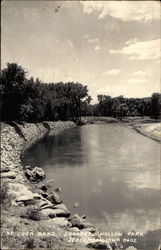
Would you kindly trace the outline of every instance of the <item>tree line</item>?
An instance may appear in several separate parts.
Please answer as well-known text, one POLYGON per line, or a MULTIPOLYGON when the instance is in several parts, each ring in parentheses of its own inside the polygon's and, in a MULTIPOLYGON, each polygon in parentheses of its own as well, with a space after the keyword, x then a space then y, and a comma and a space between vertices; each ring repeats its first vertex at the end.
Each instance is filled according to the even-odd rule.
POLYGON ((106 116, 110 116, 120 118, 132 116, 132 117, 137 116, 143 117, 144 116, 150 116, 151 118, 158 119, 161 117, 161 94, 159 93, 153 93, 151 97, 139 98, 126 98, 122 96, 120 96, 112 98, 111 96, 103 95, 97 95, 98 103, 99 104, 91 105, 82 104, 82 115, 106 116))
POLYGON ((55 84, 53 83, 46 84, 41 82, 38 78, 34 80, 34 78, 27 79, 25 70, 20 66, 15 63, 8 63, 6 68, 1 71, 0 85, 1 95, 1 121, 16 121, 39 122, 49 120, 53 121, 58 120, 68 120, 79 121, 81 118, 81 104, 85 102, 89 102, 90 98, 88 94, 87 86, 83 86, 82 84, 70 82, 66 83, 60 82, 55 84))
POLYGON ((26 76, 27 72, 20 66, 15 63, 8 63, 6 68, 1 70, 0 84, 1 112, 1 121, 19 121, 34 122, 64 120, 80 121, 82 116, 90 115, 99 116, 113 116, 121 119, 126 116, 150 116, 156 119, 160 118, 161 112, 161 94, 155 92, 151 97, 141 98, 125 98, 121 96, 113 98, 111 96, 103 95, 98 95, 98 104, 91 105, 90 103, 92 99, 88 92, 87 86, 85 86, 80 83, 69 82, 65 83, 61 82, 57 83, 42 83, 38 78, 34 79, 32 76, 29 80, 26 76))

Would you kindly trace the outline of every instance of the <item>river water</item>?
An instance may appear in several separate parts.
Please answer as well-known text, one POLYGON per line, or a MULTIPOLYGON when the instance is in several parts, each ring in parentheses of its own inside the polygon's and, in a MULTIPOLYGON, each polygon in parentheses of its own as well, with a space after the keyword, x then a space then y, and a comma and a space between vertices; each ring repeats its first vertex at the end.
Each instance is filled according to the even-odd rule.
MULTIPOLYGON (((149 241, 154 243, 159 240, 155 234, 160 225, 160 206, 159 202, 160 198, 160 144, 140 134, 131 128, 125 125, 115 124, 95 124, 64 130, 53 135, 49 135, 35 145, 25 153, 23 160, 24 164, 34 166, 39 166, 43 168, 46 174, 46 179, 54 179, 53 187, 62 187, 60 195, 64 202, 72 213, 76 213, 87 216, 87 220, 95 225, 103 232, 125 232, 127 233, 132 231, 143 232, 145 237, 149 241), (153 231, 151 234, 153 239, 149 239, 149 230, 153 231), (75 202, 80 203, 76 209, 74 206, 75 202)), ((150 248, 144 242, 142 249, 146 249, 154 250, 150 248)))

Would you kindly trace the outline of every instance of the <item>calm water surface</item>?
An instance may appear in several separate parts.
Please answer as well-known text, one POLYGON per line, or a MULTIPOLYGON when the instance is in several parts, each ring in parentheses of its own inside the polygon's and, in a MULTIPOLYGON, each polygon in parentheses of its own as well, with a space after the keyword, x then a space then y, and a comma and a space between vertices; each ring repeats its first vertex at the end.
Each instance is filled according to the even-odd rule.
POLYGON ((89 125, 65 130, 55 135, 49 135, 32 147, 25 155, 23 160, 26 165, 39 166, 45 170, 46 175, 46 179, 56 179, 52 187, 62 187, 61 197, 71 212, 87 215, 88 221, 95 224, 100 230, 110 232, 133 231, 146 232, 149 230, 159 229, 160 223, 159 205, 160 195, 160 144, 146 137, 141 135, 127 126, 118 124, 100 124, 98 125, 89 125), (81 205, 75 209, 73 206, 76 201, 81 205))

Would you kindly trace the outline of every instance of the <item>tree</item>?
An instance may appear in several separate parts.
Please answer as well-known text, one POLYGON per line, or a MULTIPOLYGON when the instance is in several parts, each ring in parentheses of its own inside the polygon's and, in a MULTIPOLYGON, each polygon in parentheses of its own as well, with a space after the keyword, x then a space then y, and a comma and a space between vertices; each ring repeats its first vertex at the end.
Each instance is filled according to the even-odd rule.
POLYGON ((6 68, 1 71, 0 87, 2 91, 1 90, 2 108, 2 120, 6 120, 10 121, 13 120, 17 120, 19 115, 20 109, 20 107, 23 102, 25 87, 26 82, 25 79, 25 75, 26 73, 24 69, 20 66, 19 66, 15 63, 8 63, 6 68))
POLYGON ((153 93, 151 97, 151 117, 156 119, 156 120, 160 118, 161 116, 161 94, 159 93, 153 93))

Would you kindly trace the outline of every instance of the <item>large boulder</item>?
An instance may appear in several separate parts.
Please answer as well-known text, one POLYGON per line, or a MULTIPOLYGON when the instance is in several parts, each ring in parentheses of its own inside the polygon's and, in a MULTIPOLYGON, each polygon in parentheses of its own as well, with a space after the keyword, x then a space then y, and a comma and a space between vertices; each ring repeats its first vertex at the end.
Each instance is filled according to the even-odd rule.
POLYGON ((8 171, 10 172, 2 172, 1 174, 1 178, 5 178, 14 179, 16 178, 16 173, 12 171, 8 171))
POLYGON ((41 199, 38 204, 40 209, 43 210, 41 209, 53 208, 53 204, 49 201, 45 199, 43 199, 45 200, 41 199))
POLYGON ((33 193, 26 193, 26 194, 19 196, 16 201, 18 202, 22 202, 26 205, 32 205, 36 204, 39 199, 40 199, 40 197, 37 193, 37 195, 33 193))
POLYGON ((80 229, 81 229, 85 228, 85 224, 83 219, 77 214, 75 214, 67 220, 71 221, 70 222, 72 226, 72 227, 76 227, 80 229))
POLYGON ((47 198, 48 197, 48 193, 45 191, 44 193, 44 191, 40 189, 39 188, 38 193, 42 195, 43 198, 47 198))
POLYGON ((45 178, 45 174, 42 168, 38 167, 35 167, 32 171, 33 176, 37 179, 43 180, 45 178))
POLYGON ((85 246, 88 248, 99 249, 105 249, 103 250, 107 249, 112 250, 112 248, 109 243, 104 242, 102 241, 98 241, 97 239, 97 241, 89 243, 85 246))
POLYGON ((69 212, 67 208, 64 204, 60 203, 62 204, 54 205, 53 209, 61 209, 67 212, 69 212))
POLYGON ((56 192, 52 192, 48 194, 47 199, 53 203, 54 204, 61 204, 62 202, 62 200, 61 200, 56 192))
POLYGON ((71 226, 70 222, 65 218, 61 217, 57 217, 50 220, 51 221, 55 224, 59 225, 61 227, 71 226))
POLYGON ((42 168, 38 167, 35 167, 35 168, 31 170, 32 169, 28 168, 25 170, 25 176, 32 182, 39 182, 45 179, 45 174, 42 168))
POLYGON ((48 208, 46 209, 42 209, 41 212, 43 216, 51 218, 60 217, 69 217, 70 213, 65 211, 61 209, 54 209, 48 208))

